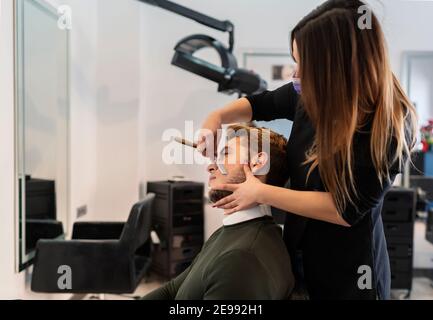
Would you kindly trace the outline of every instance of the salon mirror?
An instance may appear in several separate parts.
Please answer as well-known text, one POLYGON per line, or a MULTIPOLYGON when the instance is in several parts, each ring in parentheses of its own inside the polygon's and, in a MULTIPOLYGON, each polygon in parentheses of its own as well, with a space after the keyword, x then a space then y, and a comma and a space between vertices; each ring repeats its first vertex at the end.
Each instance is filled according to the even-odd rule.
MULTIPOLYGON (((418 142, 422 141, 420 131, 421 127, 427 125, 429 120, 433 119, 433 51, 421 51, 419 52, 405 52, 404 57, 402 80, 405 89, 410 99, 416 108, 419 117, 418 142)), ((417 150, 412 158, 414 166, 406 166, 404 181, 404 186, 416 188, 421 187, 427 193, 433 194, 432 169, 425 165, 431 163, 428 158, 433 154, 432 151, 426 153, 421 150, 417 150)), ((417 148, 418 149, 421 147, 420 143, 417 148)))
POLYGON ((405 86, 410 99, 416 107, 419 118, 419 125, 422 126, 426 125, 433 117, 433 52, 407 52, 404 56, 404 76, 405 86))
POLYGON ((69 42, 69 32, 59 27, 57 10, 41 0, 15 0, 15 33, 16 125, 16 212, 17 216, 16 230, 17 268, 20 272, 31 264, 36 246, 38 240, 62 238, 68 226, 69 194, 69 94, 68 90, 69 42))

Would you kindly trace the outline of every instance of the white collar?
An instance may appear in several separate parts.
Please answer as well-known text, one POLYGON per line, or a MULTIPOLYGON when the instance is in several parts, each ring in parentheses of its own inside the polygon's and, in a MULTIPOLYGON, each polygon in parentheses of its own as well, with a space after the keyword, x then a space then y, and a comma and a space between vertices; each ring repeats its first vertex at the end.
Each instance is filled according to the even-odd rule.
POLYGON ((260 205, 253 208, 246 210, 239 211, 231 215, 224 218, 223 220, 223 224, 224 226, 228 226, 237 224, 251 220, 259 218, 266 216, 272 216, 271 209, 269 206, 265 205, 260 205))

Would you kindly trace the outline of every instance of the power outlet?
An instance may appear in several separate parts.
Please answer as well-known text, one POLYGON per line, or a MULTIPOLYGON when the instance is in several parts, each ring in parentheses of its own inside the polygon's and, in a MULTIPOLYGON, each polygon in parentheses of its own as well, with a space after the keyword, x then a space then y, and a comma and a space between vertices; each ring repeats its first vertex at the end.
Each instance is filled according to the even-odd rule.
POLYGON ((86 215, 87 215, 87 205, 83 205, 85 206, 82 206, 78 208, 77 209, 77 216, 76 214, 77 219, 78 219, 86 215))
POLYGON ((146 194, 146 187, 147 187, 145 183, 143 182, 142 181, 139 185, 139 199, 141 200, 145 198, 146 194))

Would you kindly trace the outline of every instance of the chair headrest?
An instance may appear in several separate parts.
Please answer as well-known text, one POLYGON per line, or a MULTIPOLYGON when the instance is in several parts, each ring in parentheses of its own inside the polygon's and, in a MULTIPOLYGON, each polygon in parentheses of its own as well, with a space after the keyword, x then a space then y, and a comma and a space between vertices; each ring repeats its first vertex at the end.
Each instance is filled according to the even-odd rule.
POLYGON ((124 227, 120 240, 123 244, 127 245, 130 249, 130 250, 135 251, 145 243, 147 242, 150 237, 152 218, 152 207, 155 196, 153 193, 149 193, 145 198, 145 199, 135 204, 132 208, 128 219, 124 227))

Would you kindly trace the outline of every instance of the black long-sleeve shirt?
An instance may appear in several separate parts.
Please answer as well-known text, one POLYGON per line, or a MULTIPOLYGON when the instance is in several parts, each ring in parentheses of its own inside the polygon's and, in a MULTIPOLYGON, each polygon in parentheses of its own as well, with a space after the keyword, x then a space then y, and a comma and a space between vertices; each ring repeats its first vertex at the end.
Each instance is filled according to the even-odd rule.
MULTIPOLYGON (((341 216, 352 226, 348 228, 317 220, 309 219, 289 213, 286 218, 284 233, 284 239, 292 259, 293 269, 297 270, 301 259, 303 277, 311 299, 388 299, 390 294, 390 273, 389 260, 380 212, 384 195, 399 172, 397 165, 393 165, 390 174, 390 180, 385 179, 382 185, 379 180, 370 153, 370 142, 371 132, 368 124, 365 128, 355 134, 353 142, 354 160, 353 172, 358 198, 354 197, 354 204, 347 205, 341 216), (371 269, 371 289, 360 287, 358 281, 364 275, 365 265, 371 269)), ((267 91, 261 94, 247 97, 252 107, 254 121, 269 121, 277 119, 287 119, 293 121, 292 132, 287 147, 287 160, 290 172, 290 188, 299 191, 325 191, 318 169, 314 169, 307 182, 308 165, 304 165, 306 154, 314 141, 315 130, 300 101, 298 96, 291 83, 271 92, 267 91)))

